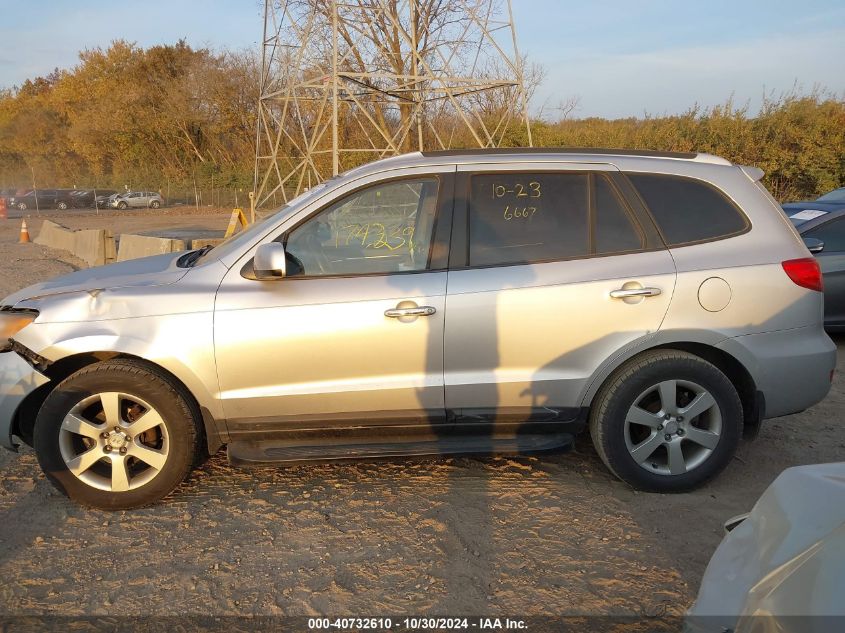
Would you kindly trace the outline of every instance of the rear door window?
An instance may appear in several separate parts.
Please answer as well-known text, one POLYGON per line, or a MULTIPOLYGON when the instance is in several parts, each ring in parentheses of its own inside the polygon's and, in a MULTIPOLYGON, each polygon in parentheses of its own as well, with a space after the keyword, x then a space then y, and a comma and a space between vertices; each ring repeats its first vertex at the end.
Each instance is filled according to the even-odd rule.
POLYGON ((595 255, 641 250, 644 244, 642 233, 607 177, 599 173, 580 172, 558 173, 506 173, 473 175, 471 179, 469 213, 469 266, 483 266, 554 261, 595 255))
POLYGON ((696 179, 664 174, 642 174, 628 173, 628 177, 649 209, 668 246, 674 246, 729 237, 743 232, 750 226, 744 215, 725 195, 712 185, 696 179))

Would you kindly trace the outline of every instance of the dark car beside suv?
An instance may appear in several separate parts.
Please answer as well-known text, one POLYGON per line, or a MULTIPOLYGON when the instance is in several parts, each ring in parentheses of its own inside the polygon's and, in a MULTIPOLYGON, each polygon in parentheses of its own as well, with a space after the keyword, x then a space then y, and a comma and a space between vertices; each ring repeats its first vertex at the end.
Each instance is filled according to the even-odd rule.
POLYGON ((63 209, 69 206, 70 198, 70 194, 75 190, 71 189, 31 189, 26 191, 23 195, 18 195, 8 198, 7 202, 7 206, 16 208, 22 211, 33 209, 41 209, 54 208, 58 207, 63 209))
POLYGON ((838 209, 827 211, 820 209, 805 209, 789 216, 804 240, 806 245, 819 263, 823 277, 824 289, 824 328, 830 332, 845 332, 845 204, 838 209))
MULTIPOLYGON (((106 198, 118 192, 110 189, 87 189, 74 191, 71 197, 71 206, 75 208, 94 208, 97 200, 101 198, 106 198)), ((107 205, 98 205, 102 207, 107 205)))
POLYGON ((786 203, 782 205, 785 212, 790 218, 806 221, 820 216, 822 212, 829 213, 834 211, 845 210, 845 187, 840 187, 829 192, 812 201, 805 201, 786 203))

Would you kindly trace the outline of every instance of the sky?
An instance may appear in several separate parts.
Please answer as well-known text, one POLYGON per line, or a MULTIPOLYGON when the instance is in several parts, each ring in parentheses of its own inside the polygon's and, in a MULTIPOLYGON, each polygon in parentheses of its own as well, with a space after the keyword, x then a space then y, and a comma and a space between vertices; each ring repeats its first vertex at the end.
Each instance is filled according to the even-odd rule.
MULTIPOLYGON (((840 96, 845 95, 845 2, 837 0, 512 0, 520 52, 545 69, 545 80, 537 90, 531 105, 534 114, 557 119, 560 104, 576 98, 578 106, 570 117, 600 116, 609 118, 680 113, 696 104, 706 107, 724 103, 729 98, 756 111, 764 94, 781 94, 797 85, 806 92, 818 85, 840 96)), ((72 68, 81 49, 107 46, 113 39, 125 39, 143 46, 174 42, 181 38, 196 46, 258 49, 262 34, 263 1, 255 0, 0 0, 0 87, 10 87, 58 68, 72 68)))

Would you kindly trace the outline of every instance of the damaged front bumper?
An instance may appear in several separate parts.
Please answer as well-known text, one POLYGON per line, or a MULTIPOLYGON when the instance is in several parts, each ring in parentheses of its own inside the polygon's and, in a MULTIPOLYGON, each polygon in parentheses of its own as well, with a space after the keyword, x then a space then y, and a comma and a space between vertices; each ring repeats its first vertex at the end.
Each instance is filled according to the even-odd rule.
POLYGON ((41 373, 17 352, 11 350, 0 352, 0 446, 13 451, 17 451, 17 446, 12 437, 14 416, 23 400, 36 389, 48 382, 49 378, 41 373))

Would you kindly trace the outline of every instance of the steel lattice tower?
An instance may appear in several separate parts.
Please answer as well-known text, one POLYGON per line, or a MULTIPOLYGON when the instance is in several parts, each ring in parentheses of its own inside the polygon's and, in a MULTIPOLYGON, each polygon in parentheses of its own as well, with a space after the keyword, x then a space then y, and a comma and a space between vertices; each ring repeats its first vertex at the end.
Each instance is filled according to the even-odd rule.
POLYGON ((286 199, 342 170, 375 159, 407 151, 500 146, 518 126, 522 141, 532 144, 521 60, 509 0, 265 0, 264 29, 255 164, 255 206, 262 206, 274 199, 286 199))

